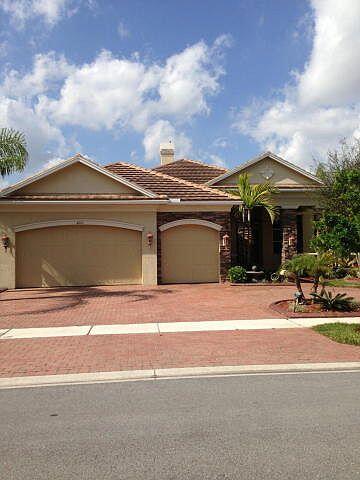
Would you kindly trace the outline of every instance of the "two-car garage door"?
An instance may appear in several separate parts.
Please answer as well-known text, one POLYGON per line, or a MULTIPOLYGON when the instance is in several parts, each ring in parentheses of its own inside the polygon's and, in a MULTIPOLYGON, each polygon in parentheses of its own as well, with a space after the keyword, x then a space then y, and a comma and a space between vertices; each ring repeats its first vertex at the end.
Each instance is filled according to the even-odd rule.
POLYGON ((141 250, 141 231, 95 225, 66 225, 53 227, 22 231, 16 234, 16 284, 18 288, 56 286, 107 285, 120 283, 137 284, 142 283, 141 250))

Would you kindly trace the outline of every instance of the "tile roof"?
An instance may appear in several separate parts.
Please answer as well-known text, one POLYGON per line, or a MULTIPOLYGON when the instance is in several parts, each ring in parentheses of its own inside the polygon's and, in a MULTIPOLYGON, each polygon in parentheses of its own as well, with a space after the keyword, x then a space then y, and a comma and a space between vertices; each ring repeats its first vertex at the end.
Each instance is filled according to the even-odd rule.
POLYGON ((34 193, 32 194, 25 194, 19 195, 13 194, 6 197, 0 198, 0 201, 15 200, 25 201, 27 200, 38 201, 61 200, 102 200, 106 201, 117 200, 129 201, 146 200, 150 201, 153 200, 166 200, 168 197, 164 195, 157 195, 154 197, 150 197, 143 195, 114 194, 102 193, 104 194, 96 194, 90 193, 82 194, 60 193, 53 194, 49 193, 34 193))
POLYGON ((104 167, 111 172, 117 174, 126 179, 158 195, 164 195, 170 198, 177 198, 188 201, 233 201, 238 199, 222 191, 202 185, 191 182, 162 173, 156 170, 152 170, 128 163, 119 162, 104 167))
POLYGON ((203 184, 223 174, 228 170, 225 168, 213 165, 209 165, 198 161, 187 159, 180 159, 165 165, 161 165, 152 169, 155 171, 170 175, 174 177, 190 181, 194 183, 203 184))

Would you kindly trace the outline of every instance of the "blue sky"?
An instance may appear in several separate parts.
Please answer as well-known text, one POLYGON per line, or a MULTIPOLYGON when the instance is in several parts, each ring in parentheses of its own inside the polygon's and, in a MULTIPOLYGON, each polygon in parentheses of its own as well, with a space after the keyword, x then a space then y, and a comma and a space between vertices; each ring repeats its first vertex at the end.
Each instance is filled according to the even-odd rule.
POLYGON ((329 148, 334 148, 341 138, 359 136, 360 1, 315 0, 311 1, 299 0, 170 0, 0 0, 0 53, 1 57, 0 118, 2 126, 11 126, 26 132, 31 155, 27 175, 79 151, 102 164, 122 160, 149 166, 158 164, 158 144, 171 138, 175 144, 177 155, 234 167, 268 148, 305 168, 312 168, 314 158, 323 159, 329 148))

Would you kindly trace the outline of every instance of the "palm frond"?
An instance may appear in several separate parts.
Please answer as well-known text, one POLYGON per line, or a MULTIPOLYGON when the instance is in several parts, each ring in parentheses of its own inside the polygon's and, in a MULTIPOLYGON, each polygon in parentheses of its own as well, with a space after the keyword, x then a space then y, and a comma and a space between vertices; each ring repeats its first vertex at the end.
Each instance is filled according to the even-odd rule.
POLYGON ((239 207, 242 210, 251 210, 256 207, 263 207, 269 215, 272 222, 275 220, 276 214, 276 206, 272 202, 271 195, 278 193, 278 189, 268 182, 252 185, 250 182, 249 174, 245 173, 239 175, 236 195, 243 201, 243 205, 239 207))
POLYGON ((24 170, 27 162, 28 156, 26 141, 24 134, 13 129, 9 128, 2 128, 0 131, 0 175, 3 177, 15 172, 24 170))

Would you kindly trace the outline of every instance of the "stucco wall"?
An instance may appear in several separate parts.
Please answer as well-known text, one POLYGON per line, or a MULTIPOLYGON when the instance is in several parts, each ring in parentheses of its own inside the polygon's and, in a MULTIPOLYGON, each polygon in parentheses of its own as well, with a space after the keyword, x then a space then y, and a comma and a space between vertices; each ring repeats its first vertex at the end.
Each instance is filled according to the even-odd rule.
POLYGON ((123 184, 85 165, 77 163, 63 169, 26 186, 16 192, 17 195, 32 193, 106 193, 120 194, 124 193, 132 195, 139 195, 138 191, 134 190, 123 184))
POLYGON ((10 248, 5 252, 4 248, 0 245, 0 288, 15 288, 15 266, 16 246, 15 233, 13 229, 16 226, 44 221, 60 220, 65 219, 84 219, 115 220, 144 226, 144 230, 142 234, 142 263, 143 285, 153 285, 157 284, 156 225, 156 214, 155 209, 144 210, 143 206, 125 208, 108 205, 57 206, 53 205, 48 206, 28 205, 6 206, 1 204, 0 209, 0 232, 8 235, 10 239, 10 248), (153 245, 150 248, 147 243, 147 232, 153 233, 154 237, 153 245))
POLYGON ((250 183, 263 183, 266 179, 265 174, 272 174, 269 179, 272 183, 278 186, 282 186, 287 185, 291 186, 302 185, 318 185, 313 180, 271 159, 265 159, 253 165, 252 165, 238 173, 232 175, 226 178, 215 185, 236 185, 238 180, 239 173, 248 173, 250 176, 250 183))

